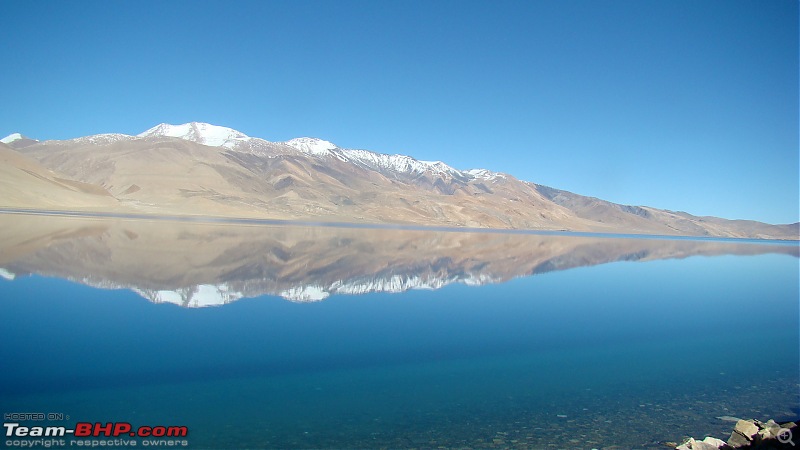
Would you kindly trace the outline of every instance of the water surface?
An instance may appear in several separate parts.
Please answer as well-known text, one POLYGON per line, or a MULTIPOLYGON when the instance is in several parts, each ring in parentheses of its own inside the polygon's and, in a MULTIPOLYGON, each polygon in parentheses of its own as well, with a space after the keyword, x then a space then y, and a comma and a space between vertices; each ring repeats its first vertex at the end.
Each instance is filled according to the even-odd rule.
POLYGON ((66 218, 45 223, 7 218, 0 234, 0 266, 6 280, 0 280, 1 359, 0 402, 3 412, 64 412, 75 420, 187 425, 192 448, 422 447, 548 447, 601 448, 607 446, 663 448, 664 443, 709 434, 726 439, 732 424, 716 417, 795 419, 799 412, 798 247, 790 244, 439 232, 148 222, 124 220, 66 218))

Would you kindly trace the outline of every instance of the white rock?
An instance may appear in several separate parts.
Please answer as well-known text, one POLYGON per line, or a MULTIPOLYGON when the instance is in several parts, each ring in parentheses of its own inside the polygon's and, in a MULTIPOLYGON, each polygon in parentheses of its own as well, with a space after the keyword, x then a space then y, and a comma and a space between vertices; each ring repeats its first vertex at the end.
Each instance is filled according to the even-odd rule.
POLYGON ((717 449, 727 445, 725 441, 709 436, 704 439, 701 443, 705 445, 705 447, 700 447, 698 448, 717 449))

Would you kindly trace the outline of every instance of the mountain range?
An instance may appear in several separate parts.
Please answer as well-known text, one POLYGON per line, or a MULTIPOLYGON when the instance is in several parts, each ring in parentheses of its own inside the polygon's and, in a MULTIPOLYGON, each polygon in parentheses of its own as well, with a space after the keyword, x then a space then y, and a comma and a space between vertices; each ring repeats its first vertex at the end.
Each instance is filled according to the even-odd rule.
POLYGON ((649 207, 622 205, 520 180, 509 174, 482 169, 458 170, 440 161, 420 161, 409 156, 340 148, 331 142, 314 138, 299 138, 279 143, 248 136, 234 129, 194 122, 181 125, 160 124, 138 135, 102 134, 67 140, 38 141, 16 133, 0 140, 0 207, 7 209, 37 209, 237 218, 259 218, 314 221, 508 229, 586 231, 591 232, 780 239, 797 240, 800 236, 800 224, 773 225, 752 221, 704 217, 649 207))

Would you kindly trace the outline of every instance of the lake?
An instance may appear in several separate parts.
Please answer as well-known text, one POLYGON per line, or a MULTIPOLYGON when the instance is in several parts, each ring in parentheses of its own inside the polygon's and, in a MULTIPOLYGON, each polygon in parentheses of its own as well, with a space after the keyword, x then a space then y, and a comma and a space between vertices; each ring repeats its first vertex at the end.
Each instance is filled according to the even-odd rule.
POLYGON ((20 422, 24 424, 98 422, 187 426, 190 448, 372 448, 379 447, 660 448, 689 436, 727 438, 733 425, 726 417, 790 420, 800 417, 800 333, 798 243, 621 236, 437 231, 242 223, 216 223, 0 214, 0 340, 0 405, 3 413, 64 413, 64 420, 20 422))

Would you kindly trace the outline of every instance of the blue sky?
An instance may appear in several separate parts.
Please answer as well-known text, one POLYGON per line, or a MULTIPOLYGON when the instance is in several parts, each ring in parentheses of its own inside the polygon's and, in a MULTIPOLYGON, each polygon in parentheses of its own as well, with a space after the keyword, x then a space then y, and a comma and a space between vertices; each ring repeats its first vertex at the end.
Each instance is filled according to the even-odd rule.
POLYGON ((522 179, 622 203, 653 206, 698 214, 786 223, 798 221, 798 3, 794 0, 752 1, 723 0, 539 1, 266 1, 72 2, 4 0, 1 4, 0 55, 6 66, 0 74, 4 107, 0 109, 0 135, 20 132, 36 139, 62 139, 104 132, 136 134, 159 123, 207 122, 235 128, 249 135, 276 141, 302 136, 321 137, 344 147, 408 154, 419 159, 442 160, 459 169, 480 167, 510 173, 522 179))

